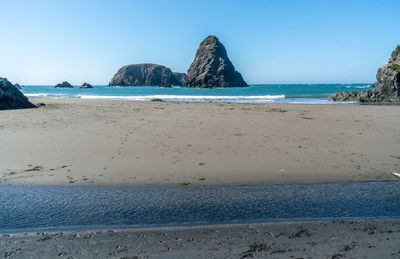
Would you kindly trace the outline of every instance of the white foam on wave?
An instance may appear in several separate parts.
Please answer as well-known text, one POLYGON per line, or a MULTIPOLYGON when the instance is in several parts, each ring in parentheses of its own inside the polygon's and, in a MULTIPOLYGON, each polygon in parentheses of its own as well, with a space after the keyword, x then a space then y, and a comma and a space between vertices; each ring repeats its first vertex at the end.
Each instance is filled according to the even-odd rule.
POLYGON ((25 96, 30 97, 46 97, 49 95, 44 93, 43 93, 40 93, 36 94, 24 94, 25 96))
POLYGON ((280 99, 284 99, 286 95, 274 95, 252 96, 219 96, 197 95, 155 95, 133 96, 112 96, 90 95, 77 95, 82 99, 104 99, 127 100, 149 100, 157 98, 167 100, 183 100, 181 101, 190 100, 200 100, 198 101, 205 100, 265 100, 280 99))
POLYGON ((44 93, 36 93, 34 94, 24 93, 25 96, 30 97, 62 97, 60 96, 68 97, 68 95, 64 94, 60 94, 44 93))
POLYGON ((349 88, 356 88, 361 89, 370 88, 370 85, 360 86, 350 86, 348 85, 344 87, 349 88))
POLYGON ((302 101, 304 102, 298 101, 289 101, 283 102, 281 103, 298 104, 328 104, 332 105, 349 104, 357 104, 357 102, 353 101, 342 101, 344 102, 336 101, 322 100, 312 101, 306 100, 308 101, 302 101))

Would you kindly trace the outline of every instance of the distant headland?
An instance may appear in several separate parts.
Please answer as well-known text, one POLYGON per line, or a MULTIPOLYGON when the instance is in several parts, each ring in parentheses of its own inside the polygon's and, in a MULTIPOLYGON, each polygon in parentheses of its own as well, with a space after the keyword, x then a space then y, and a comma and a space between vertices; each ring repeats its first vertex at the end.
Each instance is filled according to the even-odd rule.
POLYGON ((374 87, 374 89, 361 92, 343 92, 337 93, 329 97, 330 100, 335 101, 354 101, 362 103, 400 103, 400 45, 398 45, 396 49, 393 51, 388 63, 379 68, 376 74, 377 82, 370 87, 374 87))

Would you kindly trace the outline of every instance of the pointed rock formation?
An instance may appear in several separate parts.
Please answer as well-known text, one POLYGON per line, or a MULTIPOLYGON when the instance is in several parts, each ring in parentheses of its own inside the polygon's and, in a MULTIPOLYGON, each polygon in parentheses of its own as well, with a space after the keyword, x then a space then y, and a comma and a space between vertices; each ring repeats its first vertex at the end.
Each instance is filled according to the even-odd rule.
POLYGON ((155 64, 134 64, 125 66, 118 70, 118 71, 112 79, 109 84, 111 86, 146 86, 171 85, 181 85, 179 81, 175 77, 172 71, 168 68, 164 66, 155 64))
POLYGON ((5 78, 0 78, 0 110, 17 109, 32 108, 36 108, 36 106, 30 102, 29 102, 28 98, 24 96, 22 92, 18 89, 5 78))
POLYGON ((62 82, 64 83, 60 83, 55 86, 55 88, 74 88, 73 86, 66 81, 62 82))
POLYGON ((248 85, 243 79, 240 73, 236 71, 228 57, 224 46, 220 42, 216 36, 209 36, 203 40, 198 49, 195 58, 188 71, 187 76, 187 83, 183 86, 189 87, 210 88, 223 87, 247 87, 248 85))
POLYGON ((379 68, 377 74, 377 82, 373 85, 374 89, 361 92, 342 92, 331 95, 329 99, 333 101, 354 101, 362 103, 400 103, 400 45, 398 45, 396 49, 393 51, 388 63, 379 68))

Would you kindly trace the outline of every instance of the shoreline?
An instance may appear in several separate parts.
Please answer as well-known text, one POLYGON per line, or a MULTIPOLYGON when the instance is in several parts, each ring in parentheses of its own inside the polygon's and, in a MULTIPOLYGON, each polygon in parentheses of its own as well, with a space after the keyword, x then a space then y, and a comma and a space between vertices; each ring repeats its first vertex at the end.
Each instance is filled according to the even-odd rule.
POLYGON ((9 229, 0 229, 0 238, 5 235, 16 236, 16 237, 23 236, 35 235, 38 233, 42 233, 55 234, 61 232, 66 234, 71 233, 92 233, 100 231, 103 232, 113 231, 126 232, 135 232, 144 231, 148 232, 155 231, 192 230, 210 228, 208 229, 219 228, 239 228, 243 226, 254 226, 254 227, 266 225, 270 226, 284 224, 299 224, 308 223, 312 224, 328 222, 372 222, 376 221, 399 222, 400 225, 400 217, 340 217, 334 218, 287 218, 268 220, 253 220, 237 222, 215 223, 198 224, 194 223, 184 223, 152 225, 151 224, 137 225, 88 225, 47 227, 31 228, 9 229))
POLYGON ((362 105, 270 104, 158 102, 64 99, 34 99, 35 103, 43 102, 47 106, 36 109, 0 111, 0 155, 3 161, 0 165, 0 185, 71 186, 234 186, 310 184, 387 181, 399 180, 392 173, 398 170, 400 163, 398 148, 400 141, 397 130, 400 126, 398 106, 382 105, 376 106, 362 105))
POLYGON ((141 101, 145 100, 149 101, 153 99, 161 99, 165 101, 214 102, 255 103, 292 103, 311 104, 316 103, 333 104, 327 98, 333 93, 343 91, 360 91, 367 88, 368 84, 265 84, 241 88, 213 88, 206 91, 200 88, 184 87, 160 88, 156 86, 116 87, 111 87, 103 85, 98 85, 93 89, 55 89, 51 86, 27 86, 22 90, 28 98, 69 98, 103 100, 141 101), (294 91, 292 89, 299 89, 294 91))
POLYGON ((212 223, 212 222, 203 223, 193 222, 176 223, 156 224, 121 225, 103 225, 99 224, 93 225, 79 225, 57 226, 42 227, 22 228, 14 228, 0 229, 0 236, 5 235, 25 236, 31 233, 57 233, 61 232, 65 233, 80 232, 93 232, 102 231, 104 232, 112 230, 117 231, 156 231, 163 230, 186 229, 216 228, 219 227, 233 228, 248 225, 276 225, 290 223, 294 224, 322 222, 351 221, 363 222, 366 221, 399 221, 400 224, 400 216, 395 216, 393 217, 387 216, 381 217, 343 217, 295 218, 284 218, 262 219, 243 220, 212 223))
POLYGON ((335 220, 288 222, 274 222, 245 224, 215 225, 135 229, 116 229, 102 230, 33 232, 6 234, 0 234, 0 254, 17 258, 35 257, 50 258, 61 256, 77 258, 93 258, 97 257, 106 258, 163 258, 167 257, 180 258, 245 258, 249 257, 262 258, 268 257, 279 258, 297 257, 330 258, 345 257, 392 258, 400 255, 398 244, 400 240, 400 219, 393 219, 335 220))
POLYGON ((270 184, 266 183, 244 184, 234 184, 236 185, 228 184, 225 185, 221 184, 216 185, 210 184, 182 184, 178 183, 166 184, 150 184, 146 183, 140 184, 130 184, 116 183, 90 184, 80 183, 71 185, 66 183, 62 184, 35 183, 30 183, 26 182, 22 183, 17 182, 3 183, 0 182, 0 187, 40 187, 50 187, 59 188, 66 187, 89 188, 184 188, 188 189, 195 188, 212 188, 239 187, 275 187, 273 186, 282 187, 301 186, 322 185, 341 184, 345 185, 347 184, 370 183, 391 183, 400 182, 399 178, 392 175, 392 179, 381 181, 372 180, 346 181, 334 181, 330 182, 328 181, 320 182, 312 183, 314 182, 302 183, 286 183, 270 184))

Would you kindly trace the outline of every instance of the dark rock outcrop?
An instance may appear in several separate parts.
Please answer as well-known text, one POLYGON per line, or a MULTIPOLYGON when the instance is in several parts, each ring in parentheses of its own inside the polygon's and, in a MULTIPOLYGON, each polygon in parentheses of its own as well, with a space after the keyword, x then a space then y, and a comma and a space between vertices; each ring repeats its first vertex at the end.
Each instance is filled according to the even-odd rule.
POLYGON ((208 88, 225 87, 248 87, 247 83, 243 79, 240 73, 236 71, 228 57, 225 48, 215 36, 209 36, 203 40, 198 49, 194 60, 187 73, 187 81, 183 86, 190 87, 208 88))
POLYGON ((112 79, 109 84, 111 86, 157 86, 162 84, 179 85, 181 84, 175 77, 170 69, 164 66, 159 65, 155 64, 135 64, 125 66, 118 70, 118 71, 112 79))
POLYGON ((158 87, 163 88, 172 88, 172 85, 167 83, 163 83, 159 85, 158 86, 158 87))
POLYGON ((55 88, 74 88, 72 85, 65 81, 62 83, 60 83, 55 86, 55 88))
POLYGON ((181 86, 186 84, 187 78, 187 74, 185 73, 173 72, 173 74, 175 77, 179 82, 181 86))
POLYGON ((81 84, 83 85, 78 88, 81 88, 85 89, 89 88, 93 88, 93 86, 92 85, 85 82, 86 83, 81 84))
POLYGON ((18 89, 22 89, 22 86, 17 83, 18 84, 14 84, 14 86, 18 89))
POLYGON ((371 86, 375 89, 361 92, 342 92, 331 95, 329 99, 333 101, 354 101, 362 103, 400 103, 400 44, 393 53, 388 63, 379 68, 377 72, 377 82, 371 86))
POLYGON ((36 108, 36 106, 29 101, 27 97, 24 96, 22 92, 18 89, 5 78, 0 78, 0 110, 17 109, 32 108, 36 108))

